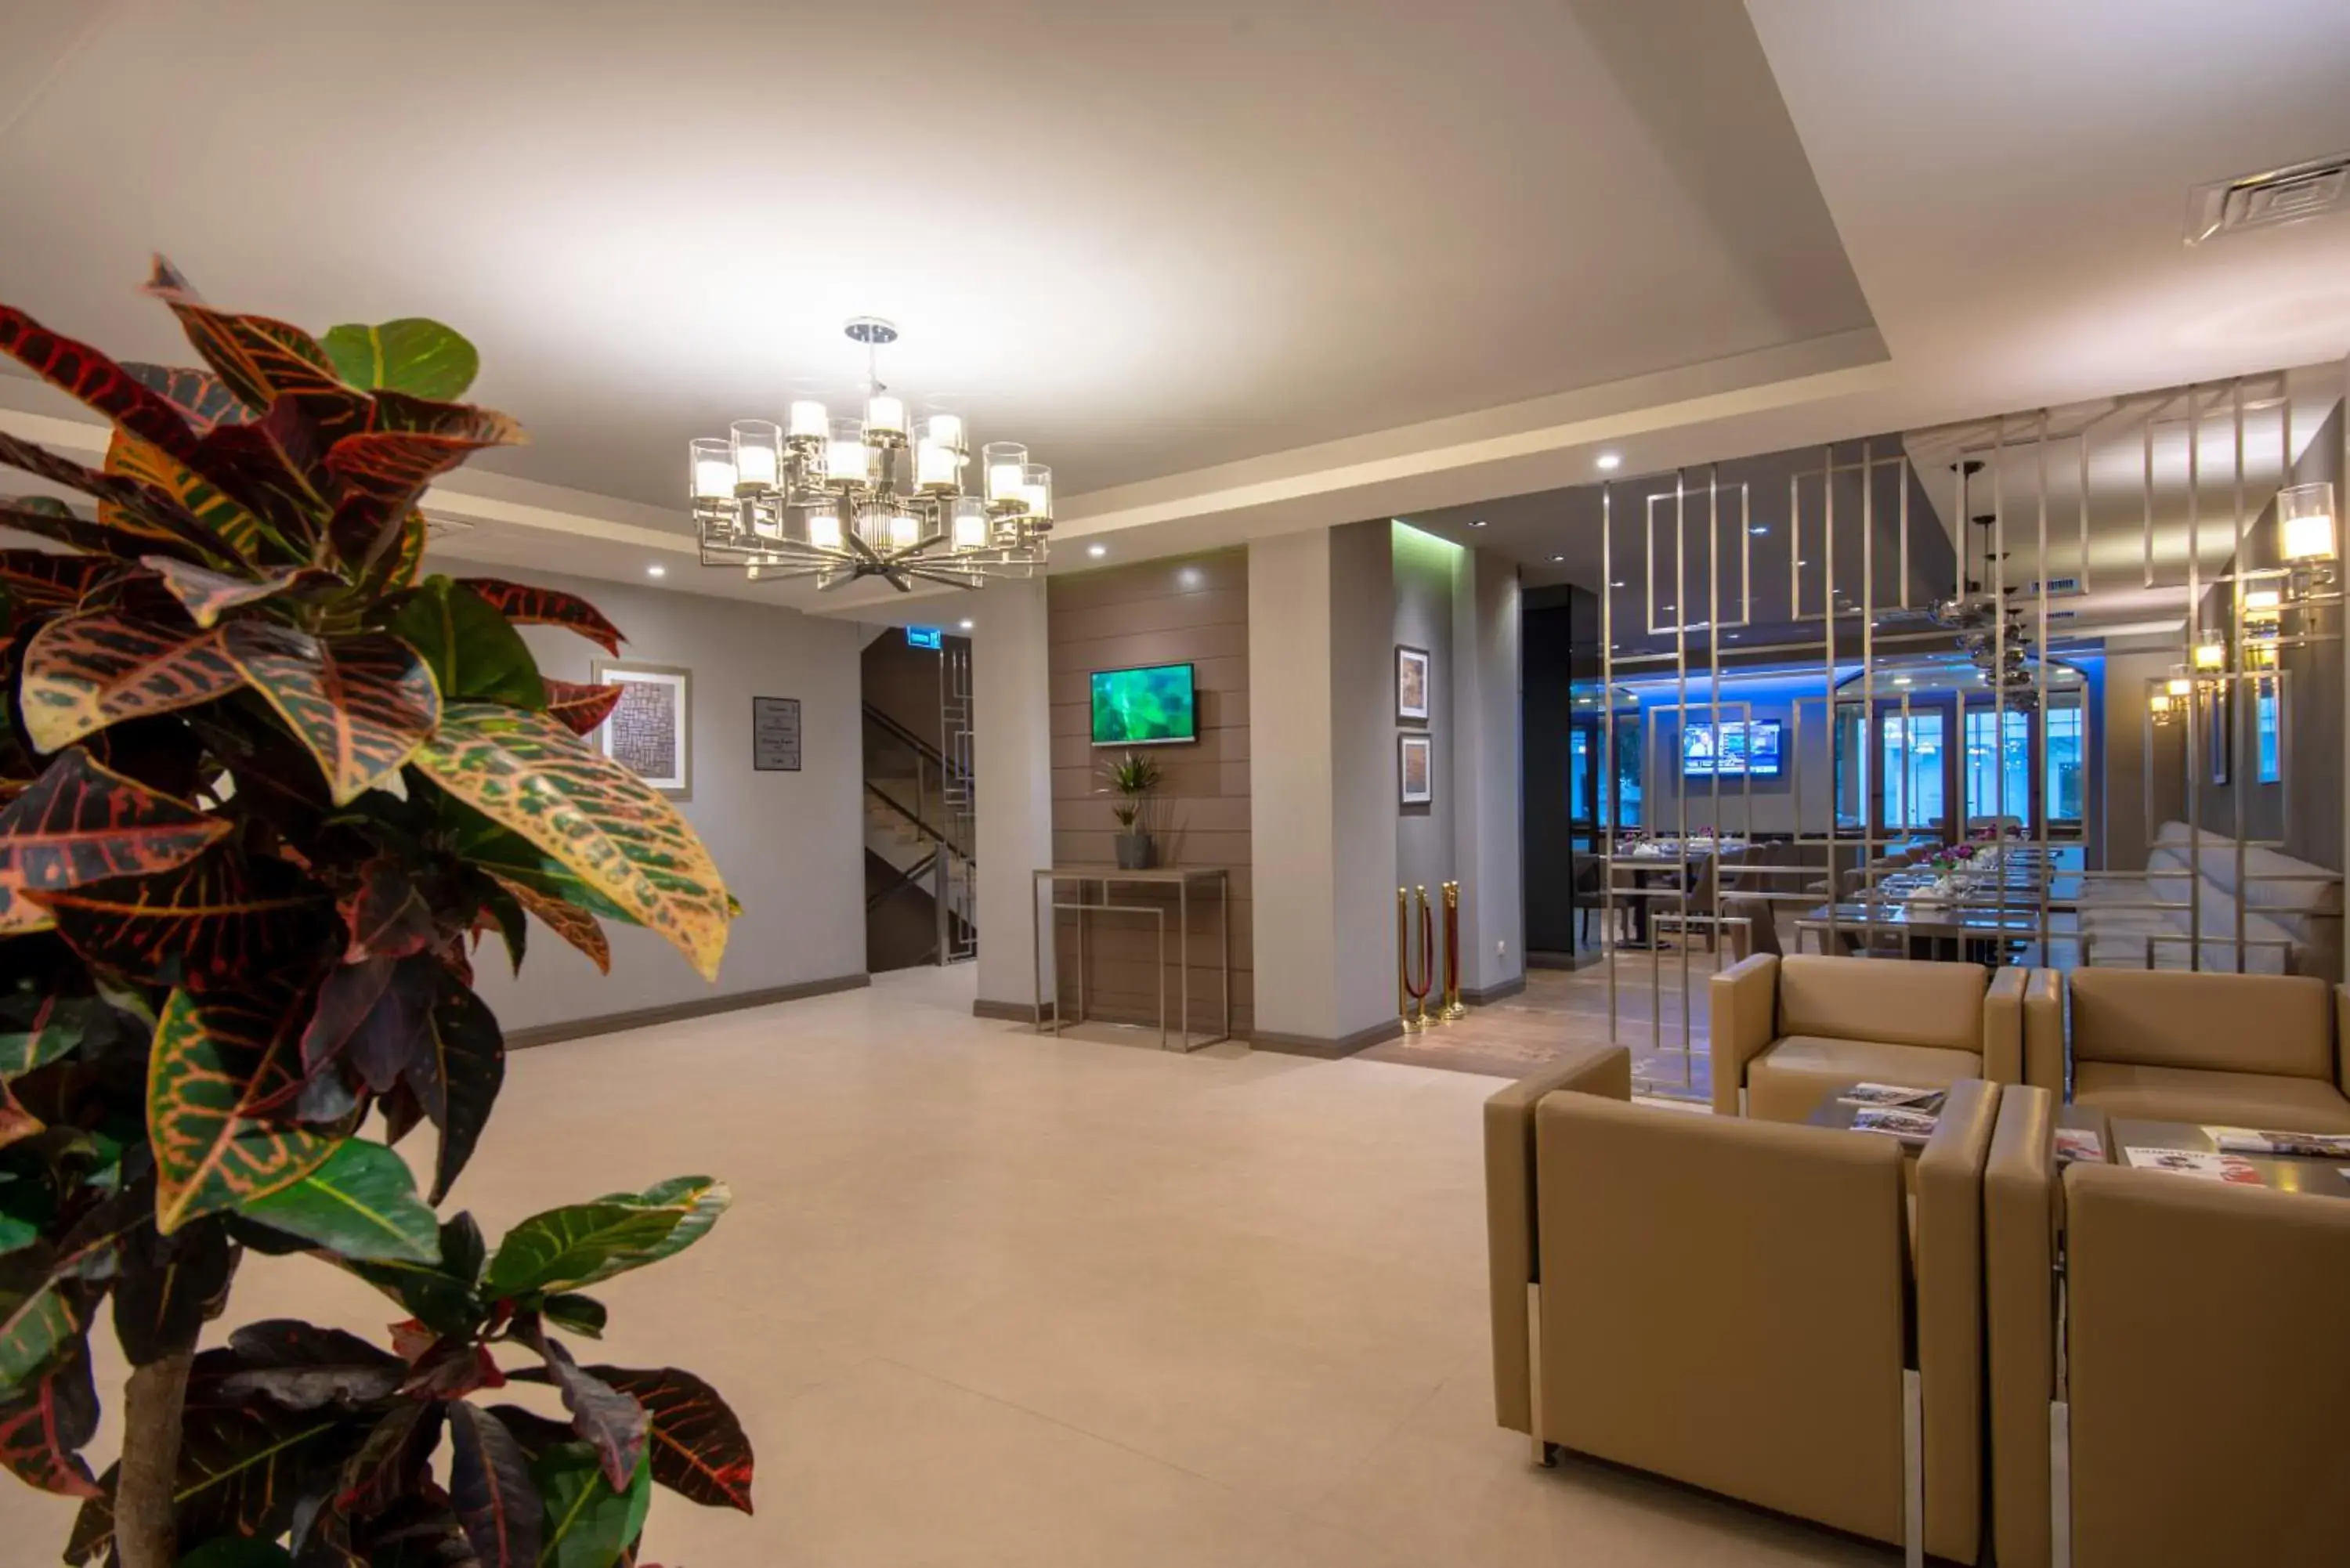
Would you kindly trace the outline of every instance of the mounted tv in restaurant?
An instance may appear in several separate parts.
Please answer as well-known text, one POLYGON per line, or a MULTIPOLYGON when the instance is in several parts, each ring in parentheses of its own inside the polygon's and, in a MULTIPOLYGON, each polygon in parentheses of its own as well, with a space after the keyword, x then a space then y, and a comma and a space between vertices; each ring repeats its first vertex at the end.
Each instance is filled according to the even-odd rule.
POLYGON ((1091 674, 1091 742, 1094 746, 1131 746, 1188 742, 1197 740, 1197 713, 1193 665, 1183 663, 1096 671, 1091 674))
POLYGON ((1751 723, 1731 721, 1721 725, 1718 742, 1713 725, 1696 722, 1684 727, 1682 741, 1684 775, 1692 777, 1737 776, 1775 777, 1781 774, 1782 723, 1778 721, 1757 721, 1751 723))

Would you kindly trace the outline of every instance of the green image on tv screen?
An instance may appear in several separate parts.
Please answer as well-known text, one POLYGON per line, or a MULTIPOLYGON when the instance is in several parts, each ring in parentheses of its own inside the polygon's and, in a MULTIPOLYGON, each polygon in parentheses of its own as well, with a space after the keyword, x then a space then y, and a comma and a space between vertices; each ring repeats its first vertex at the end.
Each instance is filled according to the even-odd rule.
POLYGON ((1092 672, 1091 679, 1092 743, 1098 746, 1185 742, 1196 739, 1196 711, 1192 665, 1180 664, 1092 672))

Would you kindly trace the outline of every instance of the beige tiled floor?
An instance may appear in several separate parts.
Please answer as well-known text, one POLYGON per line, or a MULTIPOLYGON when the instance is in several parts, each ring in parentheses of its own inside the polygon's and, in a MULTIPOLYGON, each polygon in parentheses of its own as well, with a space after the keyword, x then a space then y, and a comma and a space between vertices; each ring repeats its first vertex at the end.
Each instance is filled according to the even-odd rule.
MULTIPOLYGON (((1891 1554, 1644 1479, 1585 1464, 1533 1471, 1520 1439, 1491 1422, 1478 1117, 1492 1079, 1378 1062, 1322 1063, 1222 1047, 1192 1057, 1032 1034, 969 1017, 969 971, 894 976, 874 990, 519 1054, 496 1119, 460 1193, 493 1234, 536 1208, 697 1169, 729 1179, 739 1200, 706 1242, 667 1264, 604 1286, 615 1329, 595 1359, 694 1367, 715 1380, 741 1411, 758 1448, 757 1518, 705 1511, 662 1493, 649 1532, 650 1560, 695 1568, 1271 1567, 1885 1563, 1891 1554)), ((321 1264, 254 1259, 237 1288, 235 1320, 299 1313, 375 1332, 391 1311, 321 1264)), ((70 1510, 11 1486, 0 1497, 11 1562, 49 1561, 70 1510)))

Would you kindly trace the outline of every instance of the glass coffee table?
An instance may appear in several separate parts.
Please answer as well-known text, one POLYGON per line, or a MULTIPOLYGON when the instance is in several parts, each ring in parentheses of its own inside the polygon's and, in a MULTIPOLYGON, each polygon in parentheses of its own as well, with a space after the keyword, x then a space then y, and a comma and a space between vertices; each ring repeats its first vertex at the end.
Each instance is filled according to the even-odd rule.
MULTIPOLYGON (((2262 1185, 2274 1190, 2297 1192, 2340 1199, 2350 1199, 2350 1177, 2344 1176, 2350 1158, 2251 1154, 2236 1155, 2260 1174, 2262 1185)), ((2223 1152, 2203 1125, 2125 1117, 2110 1118, 2110 1130, 2105 1137, 2106 1158, 2113 1164, 2127 1166, 2127 1148, 2164 1148, 2214 1154, 2223 1152)), ((2085 1108, 2090 1116, 2102 1116, 2092 1108, 2067 1106, 2067 1112, 2085 1108)))

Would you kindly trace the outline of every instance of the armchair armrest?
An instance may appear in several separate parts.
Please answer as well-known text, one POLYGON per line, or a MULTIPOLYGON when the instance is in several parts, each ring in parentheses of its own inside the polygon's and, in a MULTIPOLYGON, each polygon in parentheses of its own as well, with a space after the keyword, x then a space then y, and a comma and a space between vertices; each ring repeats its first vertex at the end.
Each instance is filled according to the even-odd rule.
POLYGON ((2033 970, 2022 995, 2023 1070, 2020 1081, 2052 1093, 2061 1102, 2065 1091, 2064 982, 2062 974, 2053 970, 2033 970))
POLYGON ((1711 977, 1709 996, 1713 1107, 1715 1114, 1734 1116, 1740 1114, 1740 1092, 1745 1084, 1745 1065, 1776 1039, 1775 1012, 1779 957, 1757 953, 1711 977))
POLYGON ((1540 1281, 1536 1230, 1535 1107, 1551 1092, 1568 1091, 1629 1102, 1631 1083, 1630 1052, 1623 1046, 1590 1046, 1491 1096, 1484 1106, 1485 1176, 1497 1420, 1501 1426, 1522 1432, 1531 1430, 1526 1286, 1540 1281))
POLYGON ((2047 1089, 2021 1085, 2003 1091, 1983 1180, 1985 1324, 1988 1350, 1993 1545, 1998 1563, 2041 1566, 2050 1563, 2049 1406, 2056 1392, 2056 1240, 2062 1188, 2057 1184, 2054 1143, 2059 1101, 2047 1089))
POLYGON ((2346 1096, 2350 1096, 2350 988, 2338 984, 2334 987, 2336 1012, 2334 1043, 2336 1088, 2346 1096))
POLYGON ((1982 1465, 1982 1184, 2000 1104, 2008 1090, 1985 1080, 1969 1079, 1951 1085, 1936 1127, 1918 1159, 1916 1173, 1916 1355, 1923 1396, 1926 1551, 1933 1556, 1962 1563, 1979 1558, 1982 1465))
POLYGON ((1982 1041, 1983 1077, 1995 1084, 2024 1083, 2023 1009, 2031 971, 2016 968, 2002 968, 1995 971, 1984 997, 1982 1041))

